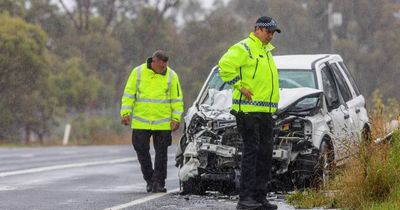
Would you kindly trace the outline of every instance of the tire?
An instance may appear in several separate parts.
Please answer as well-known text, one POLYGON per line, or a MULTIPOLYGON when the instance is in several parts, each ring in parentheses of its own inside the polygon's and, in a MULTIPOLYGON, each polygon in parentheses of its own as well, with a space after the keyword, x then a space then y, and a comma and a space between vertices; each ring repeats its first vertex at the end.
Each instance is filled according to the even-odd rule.
POLYGON ((237 191, 236 186, 234 182, 230 182, 226 181, 221 183, 221 188, 220 190, 223 194, 228 195, 234 195, 238 194, 238 189, 237 191))
POLYGON ((182 189, 181 194, 185 194, 183 195, 189 194, 200 195, 204 195, 206 190, 206 186, 199 177, 195 177, 197 178, 190 178, 189 180, 180 182, 181 184, 182 189))
POLYGON ((291 171, 291 178, 293 185, 296 189, 301 190, 311 187, 315 188, 319 188, 323 187, 327 185, 328 181, 333 175, 332 171, 334 168, 334 154, 333 147, 328 138, 324 138, 320 145, 320 149, 313 149, 312 153, 308 154, 301 154, 297 157, 292 166, 291 171))
POLYGON ((181 153, 176 155, 175 160, 175 166, 179 168, 182 167, 184 159, 184 158, 183 154, 185 150, 187 145, 186 140, 186 135, 184 135, 186 134, 182 135, 181 140, 180 138, 179 144, 178 146, 181 153))
POLYGON ((285 174, 277 176, 274 176, 267 184, 267 192, 274 192, 287 194, 286 193, 293 190, 294 188, 293 184, 291 181, 290 176, 288 176, 285 172, 285 174))
POLYGON ((315 176, 313 180, 313 187, 326 187, 328 183, 328 182, 333 176, 333 172, 335 164, 334 163, 334 152, 333 147, 329 139, 325 138, 324 139, 321 143, 320 147, 318 160, 318 164, 316 165, 315 176))
POLYGON ((361 143, 367 145, 372 142, 371 132, 368 126, 366 124, 363 129, 361 131, 361 143))
POLYGON ((299 154, 296 159, 293 163, 291 167, 291 178, 293 185, 294 188, 298 190, 304 190, 305 188, 309 188, 313 182, 313 180, 315 176, 315 168, 317 164, 318 166, 318 150, 314 149, 312 153, 308 154, 299 154))

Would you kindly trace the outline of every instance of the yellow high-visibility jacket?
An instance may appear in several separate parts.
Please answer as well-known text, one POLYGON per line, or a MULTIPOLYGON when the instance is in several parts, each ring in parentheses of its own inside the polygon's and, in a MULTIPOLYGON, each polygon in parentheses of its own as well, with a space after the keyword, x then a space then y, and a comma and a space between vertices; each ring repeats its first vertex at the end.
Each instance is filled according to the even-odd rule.
POLYGON ((276 112, 280 96, 279 95, 279 83, 277 70, 271 52, 274 48, 272 44, 263 45, 263 43, 251 32, 248 38, 241 41, 230 47, 226 53, 222 57, 219 62, 220 74, 223 81, 228 83, 233 89, 232 109, 238 111, 240 110, 244 112, 265 112, 272 113, 276 112), (249 102, 239 90, 243 87, 249 90, 253 93, 252 100, 249 102))
POLYGON ((165 75, 157 73, 150 69, 148 63, 145 63, 132 70, 124 90, 124 95, 123 93, 120 113, 121 117, 132 115, 132 128, 135 129, 158 130, 171 130, 170 124, 172 120, 180 122, 183 111, 183 98, 178 75, 172 70, 168 66, 165 75))

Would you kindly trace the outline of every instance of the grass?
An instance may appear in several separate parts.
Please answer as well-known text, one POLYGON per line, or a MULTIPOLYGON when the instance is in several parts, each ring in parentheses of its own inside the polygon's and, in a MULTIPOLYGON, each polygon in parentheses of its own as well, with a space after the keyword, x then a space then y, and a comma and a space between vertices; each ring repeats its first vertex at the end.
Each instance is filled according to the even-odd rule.
POLYGON ((381 144, 378 145, 374 143, 358 145, 359 153, 351 158, 349 162, 344 167, 337 170, 334 179, 332 179, 325 189, 310 189, 303 192, 297 192, 287 197, 287 201, 293 205, 300 208, 308 208, 319 207, 353 209, 400 209, 400 132, 398 130, 393 134, 391 143, 381 144))
POLYGON ((62 145, 62 141, 60 140, 55 140, 51 139, 53 140, 46 140, 43 145, 38 141, 33 142, 29 142, 29 144, 27 144, 23 141, 18 141, 16 142, 12 141, 0 140, 0 147, 38 147, 55 146, 60 146, 62 145))
MULTIPOLYGON (((378 144, 368 141, 363 141, 358 145, 354 145, 359 152, 351 157, 349 161, 342 167, 335 170, 335 176, 324 189, 311 189, 301 192, 296 192, 286 197, 287 201, 291 204, 299 208, 311 208, 318 207, 347 209, 386 210, 400 209, 400 130, 396 130, 393 134, 391 141, 386 143, 378 144)), ((396 106, 385 106, 378 92, 374 92, 373 110, 369 115, 372 126, 371 135, 372 139, 382 137, 389 132, 387 124, 393 116, 397 116, 400 105, 396 102, 396 106)))
POLYGON ((360 153, 352 158, 345 166, 337 171, 335 177, 328 185, 325 189, 310 189, 303 192, 296 192, 286 197, 287 201, 291 204, 299 208, 309 208, 318 207, 333 208, 356 209, 400 209, 400 132, 396 131, 392 138, 392 143, 388 144, 378 145, 373 144, 365 145, 365 148, 360 148, 360 153))
MULTIPOLYGON (((131 144, 131 130, 127 128, 127 131, 119 133, 107 131, 97 131, 87 138, 83 137, 78 138, 78 137, 73 138, 71 137, 68 145, 116 145, 131 144)), ((44 141, 44 144, 41 144, 37 141, 31 142, 27 144, 21 141, 15 142, 0 140, 0 147, 32 147, 55 146, 62 146, 62 139, 48 139, 44 141)), ((183 132, 182 130, 177 130, 179 131, 172 132, 172 144, 178 144, 183 132)))
POLYGON ((318 207, 331 208, 336 206, 336 202, 333 196, 328 193, 324 193, 320 191, 313 189, 307 189, 309 190, 301 191, 303 192, 298 191, 294 193, 287 196, 286 199, 288 203, 292 204, 297 208, 309 208, 318 207))
POLYGON ((95 133, 94 133, 88 138, 83 138, 79 139, 75 138, 70 140, 69 145, 116 145, 127 144, 131 144, 131 133, 127 132, 119 134, 110 132, 103 132, 99 131, 95 133))

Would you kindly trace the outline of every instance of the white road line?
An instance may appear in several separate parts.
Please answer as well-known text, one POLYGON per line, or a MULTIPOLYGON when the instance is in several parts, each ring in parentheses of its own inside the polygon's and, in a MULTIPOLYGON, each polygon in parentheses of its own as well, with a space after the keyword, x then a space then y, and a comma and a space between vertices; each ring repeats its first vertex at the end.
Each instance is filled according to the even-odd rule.
POLYGON ((26 158, 30 157, 34 157, 36 155, 32 154, 21 154, 23 155, 19 155, 19 157, 26 158))
POLYGON ((10 186, 1 186, 0 184, 0 191, 9 191, 17 189, 16 187, 10 186))
POLYGON ((104 209, 105 210, 119 210, 133 206, 144 203, 151 200, 162 197, 171 193, 178 192, 179 190, 179 188, 175 188, 177 189, 170 190, 166 193, 156 193, 146 197, 135 200, 132 201, 127 203, 111 207, 104 209))
POLYGON ((101 161, 96 161, 80 163, 58 165, 43 167, 34 168, 30 169, 19 170, 15 171, 5 172, 0 173, 0 177, 3 177, 17 175, 33 173, 63 169, 74 168, 79 167, 83 167, 99 165, 107 164, 122 163, 126 162, 135 161, 138 159, 136 158, 123 158, 119 159, 101 161))

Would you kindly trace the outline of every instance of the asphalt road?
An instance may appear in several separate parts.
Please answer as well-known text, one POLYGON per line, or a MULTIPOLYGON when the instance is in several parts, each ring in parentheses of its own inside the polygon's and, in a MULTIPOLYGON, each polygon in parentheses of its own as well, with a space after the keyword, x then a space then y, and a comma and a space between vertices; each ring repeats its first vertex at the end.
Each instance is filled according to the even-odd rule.
MULTIPOLYGON (((98 209, 102 210, 111 209, 146 209, 150 210, 157 209, 169 210, 224 209, 235 209, 237 197, 228 197, 215 192, 211 192, 204 196, 189 196, 179 195, 178 169, 174 165, 174 155, 177 147, 173 144, 169 149, 168 177, 166 181, 167 193, 158 193, 154 194, 145 192, 145 186, 135 152, 129 144, 120 146, 101 146, 67 147, 25 148, 0 148, 0 209, 4 210, 35 209, 55 209, 59 210, 66 209, 98 209)), ((280 197, 269 197, 271 201, 279 205, 279 209, 295 209, 284 203, 280 197)))

